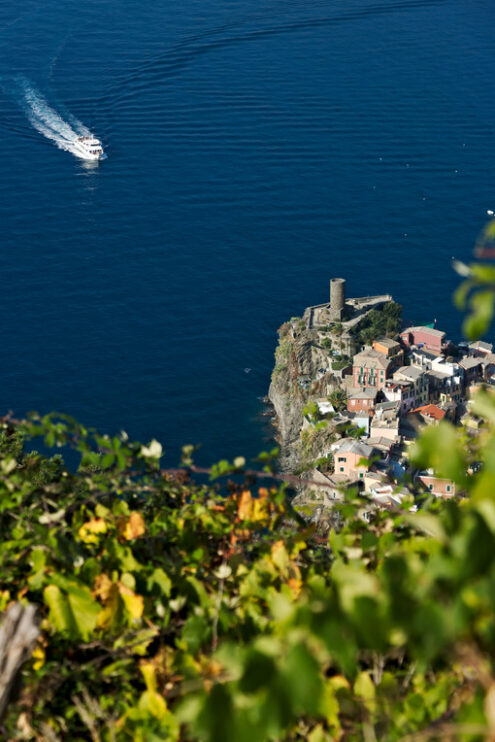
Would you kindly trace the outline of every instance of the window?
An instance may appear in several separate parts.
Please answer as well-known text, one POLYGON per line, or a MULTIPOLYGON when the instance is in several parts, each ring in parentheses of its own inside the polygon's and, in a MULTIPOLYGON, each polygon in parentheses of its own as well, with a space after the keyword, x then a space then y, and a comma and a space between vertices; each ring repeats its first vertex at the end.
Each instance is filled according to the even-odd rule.
POLYGON ((432 491, 433 489, 433 484, 429 484, 429 490, 432 491))
POLYGON ((338 462, 344 462, 345 464, 346 460, 346 457, 338 457, 338 462))
POLYGON ((446 491, 449 492, 451 491, 451 489, 450 485, 447 485, 446 487, 446 491))
POLYGON ((359 474, 360 478, 364 478, 364 474, 362 472, 359 474))
POLYGON ((340 467, 340 472, 344 472, 344 467, 340 467))

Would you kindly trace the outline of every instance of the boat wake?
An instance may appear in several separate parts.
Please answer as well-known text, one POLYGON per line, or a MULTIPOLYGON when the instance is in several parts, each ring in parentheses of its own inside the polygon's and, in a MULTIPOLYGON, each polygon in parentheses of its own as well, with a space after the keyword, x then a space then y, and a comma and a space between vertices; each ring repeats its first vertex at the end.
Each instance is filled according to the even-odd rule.
POLYGON ((46 98, 28 81, 23 79, 19 81, 20 102, 33 128, 61 149, 71 153, 77 157, 83 158, 76 145, 76 141, 80 136, 88 137, 92 135, 87 127, 69 113, 65 113, 65 118, 47 102, 46 98))

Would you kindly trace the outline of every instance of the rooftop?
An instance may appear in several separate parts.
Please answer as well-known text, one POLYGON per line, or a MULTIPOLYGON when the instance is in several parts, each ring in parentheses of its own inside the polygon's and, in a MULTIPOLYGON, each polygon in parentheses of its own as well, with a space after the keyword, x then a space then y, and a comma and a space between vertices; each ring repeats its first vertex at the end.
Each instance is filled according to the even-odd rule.
POLYGON ((345 438, 336 443, 332 448, 339 453, 352 453, 360 455, 363 458, 369 458, 373 452, 373 447, 350 438, 345 438))
POLYGON ((374 407, 377 412, 383 411, 381 412, 389 411, 398 410, 400 406, 399 401, 387 401, 379 403, 374 407))
POLYGON ((426 370, 426 375, 443 381, 448 378, 451 378, 451 375, 449 373, 443 372, 433 369, 429 370, 426 370))
POLYGON ((424 369, 414 366, 401 366, 394 374, 394 379, 396 379, 396 376, 401 375, 406 377, 411 380, 416 381, 424 374, 424 369))
POLYGON ((414 356, 419 356, 428 360, 432 361, 442 357, 435 352, 429 351, 424 348, 414 348, 412 352, 414 356))
POLYGON ((442 338, 445 337, 446 332, 425 326, 412 326, 403 330, 400 334, 401 336, 407 333, 423 332, 430 335, 434 337, 442 338))
POLYGON ((468 344, 468 348, 472 350, 478 350, 489 353, 492 353, 493 349, 493 344, 479 340, 468 344))
POLYGON ((375 388, 369 388, 354 388, 349 391, 348 395, 348 399, 361 399, 372 400, 376 399, 378 392, 375 388))
POLYGON ((374 349, 367 349, 355 355, 353 359, 353 366, 362 366, 368 368, 381 368, 385 370, 390 366, 390 362, 384 355, 384 354, 374 349))
POLYGON ((388 451, 397 443, 393 439, 381 436, 374 436, 369 439, 369 444, 374 447, 382 451, 388 451))
POLYGON ((373 437, 368 439, 369 446, 370 445, 382 452, 386 451, 388 452, 395 445, 400 442, 400 437, 398 436, 394 439, 390 438, 386 438, 380 435, 374 435, 373 437))
POLYGON ((445 410, 441 409, 441 408, 434 404, 427 404, 414 409, 408 414, 418 413, 434 419, 436 420, 440 420, 444 418, 446 414, 445 410))
POLYGON ((483 359, 479 357, 465 357, 459 361, 459 366, 465 369, 465 370, 469 369, 474 368, 479 365, 482 365, 483 359))
POLYGON ((380 337, 375 340, 375 342, 380 344, 387 348, 392 349, 396 349, 394 348, 400 347, 400 344, 396 341, 390 338, 384 337, 380 337))
POLYGON ((395 379, 388 379, 386 382, 386 388, 392 389, 403 388, 408 388, 412 387, 413 383, 411 380, 395 379))

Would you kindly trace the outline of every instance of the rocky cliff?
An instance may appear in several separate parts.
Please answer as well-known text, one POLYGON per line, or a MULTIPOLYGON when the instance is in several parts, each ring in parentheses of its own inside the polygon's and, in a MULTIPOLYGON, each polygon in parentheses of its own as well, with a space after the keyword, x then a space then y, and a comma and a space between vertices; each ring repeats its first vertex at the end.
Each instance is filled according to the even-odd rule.
POLYGON ((280 469, 285 472, 298 473, 307 465, 324 454, 333 436, 333 429, 330 423, 324 430, 308 425, 305 409, 310 401, 319 397, 325 397, 339 386, 339 382, 329 369, 329 359, 328 350, 322 346, 319 331, 308 328, 306 320, 296 318, 281 326, 279 333, 279 341, 275 355, 275 364, 268 396, 276 414, 278 433, 277 437, 281 448, 280 469))

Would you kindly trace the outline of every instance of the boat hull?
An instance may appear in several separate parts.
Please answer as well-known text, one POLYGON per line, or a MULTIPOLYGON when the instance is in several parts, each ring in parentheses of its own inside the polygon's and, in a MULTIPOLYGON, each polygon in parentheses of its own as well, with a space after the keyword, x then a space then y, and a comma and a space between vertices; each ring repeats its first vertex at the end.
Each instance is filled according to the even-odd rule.
POLYGON ((88 149, 83 146, 76 140, 73 143, 74 150, 73 151, 76 156, 83 160, 95 162, 107 158, 104 152, 97 154, 92 153, 88 151, 88 149))

